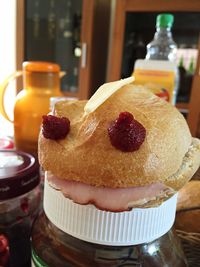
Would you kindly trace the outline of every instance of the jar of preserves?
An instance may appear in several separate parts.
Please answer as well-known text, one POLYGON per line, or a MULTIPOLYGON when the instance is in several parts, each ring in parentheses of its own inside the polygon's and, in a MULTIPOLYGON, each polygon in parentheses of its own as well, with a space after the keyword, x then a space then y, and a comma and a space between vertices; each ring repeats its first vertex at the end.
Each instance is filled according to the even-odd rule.
POLYGON ((26 153, 12 150, 0 150, 0 267, 31 267, 31 256, 30 235, 32 224, 38 213, 40 207, 41 197, 39 183, 39 166, 34 157, 26 153))
POLYGON ((186 267, 187 265, 182 249, 174 231, 171 229, 174 221, 176 208, 176 194, 158 207, 141 209, 139 208, 124 212, 112 212, 99 210, 92 205, 79 205, 68 199, 60 192, 52 188, 45 179, 44 202, 44 213, 40 215, 33 226, 32 239, 32 256, 33 266, 38 267, 67 267, 65 266, 82 267, 107 267, 126 266, 149 267, 186 267))

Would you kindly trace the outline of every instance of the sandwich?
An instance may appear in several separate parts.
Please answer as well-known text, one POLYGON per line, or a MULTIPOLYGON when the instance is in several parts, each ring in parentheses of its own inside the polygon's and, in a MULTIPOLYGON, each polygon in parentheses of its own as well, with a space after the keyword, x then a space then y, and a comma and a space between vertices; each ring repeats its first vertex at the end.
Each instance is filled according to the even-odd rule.
POLYGON ((142 86, 134 85, 133 77, 102 85, 89 100, 68 100, 57 102, 51 114, 43 116, 42 128, 39 138, 39 162, 45 171, 48 184, 53 188, 62 192, 64 196, 76 203, 83 205, 91 204, 101 210, 116 212, 130 210, 136 207, 156 207, 175 194, 189 181, 200 165, 200 140, 192 137, 186 121, 182 115, 174 106, 150 92, 142 86))

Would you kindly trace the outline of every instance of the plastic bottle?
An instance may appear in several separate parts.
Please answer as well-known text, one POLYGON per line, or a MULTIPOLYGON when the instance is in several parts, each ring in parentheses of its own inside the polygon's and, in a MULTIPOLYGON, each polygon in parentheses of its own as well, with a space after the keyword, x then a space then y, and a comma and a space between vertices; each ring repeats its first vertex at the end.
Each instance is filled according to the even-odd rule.
POLYGON ((0 85, 0 111, 7 120, 11 121, 9 117, 6 112, 4 104, 4 96, 7 86, 12 79, 22 74, 23 76, 23 89, 17 94, 15 102, 14 111, 14 141, 16 149, 29 153, 33 154, 37 157, 37 150, 38 136, 42 119, 42 115, 49 113, 50 98, 57 96, 62 96, 60 89, 60 68, 58 64, 47 62, 33 61, 23 62, 23 71, 21 72, 19 71, 11 75, 4 83, 0 85))
MULTIPOLYGON (((155 60, 166 60, 170 61, 175 62, 177 49, 177 44, 174 42, 172 34, 172 28, 174 20, 174 18, 172 14, 160 14, 157 16, 156 23, 156 31, 153 39, 147 46, 147 50, 146 59, 155 60)), ((179 86, 179 75, 178 66, 177 68, 175 82, 175 86, 174 91, 175 99, 176 101, 176 98, 179 86)))
POLYGON ((156 31, 154 37, 154 38, 147 46, 147 50, 146 59, 164 60, 175 61, 176 58, 177 46, 173 39, 171 30, 173 25, 174 19, 173 15, 169 14, 161 14, 157 16, 156 25, 156 31))

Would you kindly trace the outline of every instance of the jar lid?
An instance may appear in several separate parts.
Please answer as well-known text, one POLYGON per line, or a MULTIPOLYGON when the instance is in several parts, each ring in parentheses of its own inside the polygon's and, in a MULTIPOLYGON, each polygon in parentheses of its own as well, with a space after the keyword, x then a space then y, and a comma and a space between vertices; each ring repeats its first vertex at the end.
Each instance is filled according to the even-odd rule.
POLYGON ((93 205, 80 205, 65 197, 61 192, 54 189, 50 186, 46 178, 45 177, 44 198, 44 211, 49 220, 57 227, 68 234, 79 239, 93 243, 105 245, 116 246, 139 245, 137 244, 147 243, 157 239, 169 231, 173 224, 175 219, 177 196, 176 194, 161 204, 160 206, 151 208, 135 208, 130 211, 120 212, 111 212, 99 210, 93 205))
POLYGON ((4 200, 16 197, 24 194, 30 191, 38 185, 40 180, 39 177, 39 165, 36 159, 31 155, 20 151, 10 150, 0 150, 0 200, 4 200))
POLYGON ((28 61, 23 63, 23 70, 33 72, 60 72, 60 66, 58 64, 49 62, 37 61, 28 61))

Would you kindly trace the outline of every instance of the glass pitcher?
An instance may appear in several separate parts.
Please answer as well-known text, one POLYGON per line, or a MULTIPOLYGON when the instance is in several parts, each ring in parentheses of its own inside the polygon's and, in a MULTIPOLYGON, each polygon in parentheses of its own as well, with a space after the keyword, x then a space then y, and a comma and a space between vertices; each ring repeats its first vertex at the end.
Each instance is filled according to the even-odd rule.
POLYGON ((16 97, 14 109, 14 140, 16 149, 37 155, 37 147, 38 137, 42 116, 43 115, 49 112, 50 101, 50 97, 57 96, 61 96, 62 94, 60 90, 60 78, 63 74, 60 70, 59 65, 53 63, 45 62, 33 61, 31 62, 23 62, 23 71, 18 71, 10 76, 0 87, 0 111, 3 116, 8 120, 12 122, 7 113, 4 106, 4 95, 7 87, 10 82, 17 77, 21 75, 23 76, 23 90, 20 91, 16 97))

